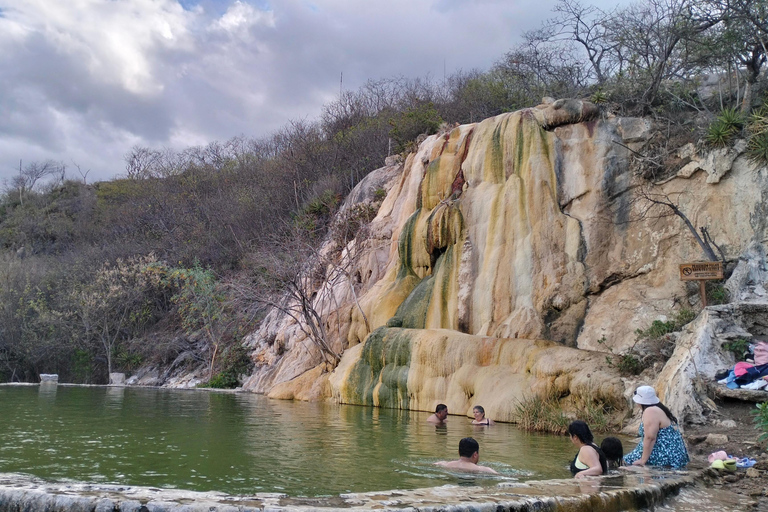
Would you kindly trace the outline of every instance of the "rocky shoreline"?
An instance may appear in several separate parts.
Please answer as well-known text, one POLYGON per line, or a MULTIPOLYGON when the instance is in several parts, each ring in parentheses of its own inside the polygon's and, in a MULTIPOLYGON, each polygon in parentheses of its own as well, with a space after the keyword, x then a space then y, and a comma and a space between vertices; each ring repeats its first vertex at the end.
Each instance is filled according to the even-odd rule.
POLYGON ((333 497, 298 498, 276 493, 259 493, 252 496, 233 496, 215 492, 201 492, 128 486, 76 483, 52 483, 22 475, 0 474, 0 512, 210 512, 230 512, 336 510, 379 510, 426 511, 449 510, 455 512, 548 511, 577 510, 634 510, 661 505, 669 497, 677 495, 681 489, 695 485, 696 474, 689 472, 649 471, 639 474, 620 474, 583 481, 569 479, 518 483, 504 483, 494 487, 463 486, 451 485, 422 489, 346 494, 333 497))

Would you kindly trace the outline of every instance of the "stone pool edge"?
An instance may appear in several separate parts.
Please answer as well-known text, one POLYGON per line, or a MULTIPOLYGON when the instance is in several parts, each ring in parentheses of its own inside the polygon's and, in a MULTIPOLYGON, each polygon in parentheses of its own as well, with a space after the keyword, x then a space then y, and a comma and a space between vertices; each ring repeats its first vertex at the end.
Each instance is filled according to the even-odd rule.
POLYGON ((581 511, 618 511, 652 507, 677 494, 681 488, 695 484, 702 474, 690 472, 665 472, 649 470, 644 472, 582 480, 556 480, 503 483, 491 488, 452 485, 430 488, 346 494, 332 497, 299 498, 277 493, 258 493, 251 496, 237 496, 216 492, 204 492, 146 487, 80 483, 54 483, 24 475, 0 473, 0 512, 271 512, 357 510, 476 512, 581 511))

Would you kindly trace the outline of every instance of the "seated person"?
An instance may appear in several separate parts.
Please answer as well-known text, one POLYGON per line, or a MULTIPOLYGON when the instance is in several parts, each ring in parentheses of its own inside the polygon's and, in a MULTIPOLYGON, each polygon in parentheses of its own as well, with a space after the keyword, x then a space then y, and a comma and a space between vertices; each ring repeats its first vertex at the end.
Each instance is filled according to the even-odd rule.
POLYGON ((494 424, 494 422, 488 418, 485 417, 485 412, 483 407, 477 404, 473 409, 473 414, 474 418, 470 424, 476 425, 480 425, 489 426, 494 424))
POLYGON ((605 455, 602 452, 593 442, 593 436, 589 427, 584 421, 576 420, 569 425, 568 430, 572 443, 580 449, 571 464, 571 471, 575 478, 582 478, 586 476, 592 476, 601 475, 607 473, 607 464, 605 455))
POLYGON ((435 409, 435 413, 428 417, 426 421, 435 425, 445 425, 445 421, 447 417, 448 413, 448 407, 444 404, 438 404, 435 409))
POLYGON ((470 437, 460 439, 459 446, 459 459, 454 461, 439 461, 434 464, 448 468, 463 471, 480 473, 499 474, 494 470, 485 466, 479 466, 477 463, 479 459, 479 445, 477 441, 470 437))
POLYGON ((667 407, 661 403, 653 387, 649 386, 639 386, 633 396, 633 401, 642 407, 641 421, 638 434, 641 440, 637 447, 623 458, 623 462, 628 465, 639 466, 649 465, 654 466, 667 466, 678 469, 686 466, 690 459, 682 435, 677 427, 677 419, 667 407))
POLYGON ((601 451, 605 454, 609 469, 616 469, 622 465, 623 453, 623 444, 617 437, 606 437, 602 442, 600 446, 601 451))

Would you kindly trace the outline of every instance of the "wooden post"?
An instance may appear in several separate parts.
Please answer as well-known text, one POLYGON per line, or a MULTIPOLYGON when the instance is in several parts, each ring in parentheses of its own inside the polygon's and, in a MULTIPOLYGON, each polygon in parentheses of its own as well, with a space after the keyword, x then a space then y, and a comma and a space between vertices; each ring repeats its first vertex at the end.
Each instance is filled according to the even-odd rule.
POLYGON ((699 282, 699 289, 703 308, 707 307, 705 280, 719 280, 723 279, 723 262, 693 262, 680 264, 679 268, 680 272, 680 279, 684 281, 695 280, 699 282))

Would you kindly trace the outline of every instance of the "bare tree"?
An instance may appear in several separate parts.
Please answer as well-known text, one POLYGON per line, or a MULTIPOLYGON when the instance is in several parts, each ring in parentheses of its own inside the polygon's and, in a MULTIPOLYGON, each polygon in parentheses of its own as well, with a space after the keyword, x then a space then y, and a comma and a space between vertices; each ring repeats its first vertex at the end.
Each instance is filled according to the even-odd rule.
POLYGON ((603 84, 616 68, 618 64, 615 53, 616 48, 620 43, 609 37, 609 21, 612 15, 594 6, 584 6, 577 0, 560 0, 553 10, 557 13, 556 17, 546 22, 545 27, 550 29, 549 38, 553 40, 572 40, 582 47, 586 55, 598 84, 603 84))
POLYGON ((646 220, 661 219, 676 216, 682 220, 689 232, 701 249, 708 260, 713 261, 725 261, 725 255, 723 251, 710 236, 708 227, 704 226, 697 228, 680 207, 680 197, 683 193, 668 194, 661 189, 659 185, 643 179, 639 186, 627 190, 628 193, 633 193, 633 199, 618 208, 625 212, 622 216, 616 208, 612 213, 614 219, 621 218, 621 220, 613 220, 619 224, 639 222, 646 220), (721 256, 715 253, 715 248, 721 256))
POLYGON ((736 62, 745 69, 745 88, 741 106, 742 113, 747 114, 751 108, 753 90, 761 71, 762 67, 767 62, 768 48, 768 5, 765 1, 749 0, 710 0, 712 8, 722 21, 723 29, 719 39, 722 48, 735 58, 736 62))
POLYGON ((42 162, 35 161, 30 163, 23 167, 20 160, 19 170, 19 174, 11 179, 11 187, 18 192, 20 203, 23 205, 24 196, 30 192, 41 179, 50 176, 59 177, 63 180, 66 173, 66 166, 62 163, 51 160, 47 160, 42 162))
POLYGON ((74 162, 73 161, 73 165, 77 168, 78 173, 81 177, 83 182, 83 186, 87 184, 87 176, 90 172, 90 168, 84 172, 82 170, 80 166, 74 162))
POLYGON ((611 41, 616 52, 623 72, 634 80, 641 80, 643 89, 639 100, 645 110, 649 109, 658 98, 659 91, 663 80, 685 73, 690 63, 683 42, 691 40, 718 23, 719 19, 701 11, 701 3, 696 0, 647 0, 616 12, 608 24, 607 36, 611 41))

